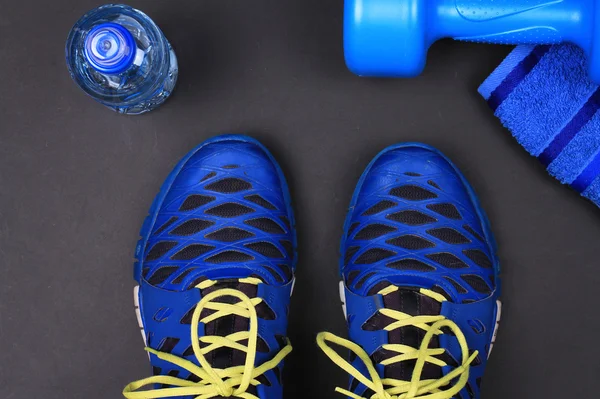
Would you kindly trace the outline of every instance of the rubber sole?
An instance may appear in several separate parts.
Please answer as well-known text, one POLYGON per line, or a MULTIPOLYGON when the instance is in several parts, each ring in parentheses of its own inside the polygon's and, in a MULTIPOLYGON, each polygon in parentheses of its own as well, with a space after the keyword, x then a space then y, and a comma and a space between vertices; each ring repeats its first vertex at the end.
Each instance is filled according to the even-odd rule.
POLYGON ((145 346, 147 346, 147 340, 141 314, 140 306, 139 301, 139 284, 134 287, 133 293, 134 305, 136 317, 145 346))
POLYGON ((496 320, 491 342, 490 347, 488 353, 488 360, 492 352, 497 336, 500 324, 502 311, 502 304, 501 300, 498 299, 496 302, 497 306, 496 313, 496 320))

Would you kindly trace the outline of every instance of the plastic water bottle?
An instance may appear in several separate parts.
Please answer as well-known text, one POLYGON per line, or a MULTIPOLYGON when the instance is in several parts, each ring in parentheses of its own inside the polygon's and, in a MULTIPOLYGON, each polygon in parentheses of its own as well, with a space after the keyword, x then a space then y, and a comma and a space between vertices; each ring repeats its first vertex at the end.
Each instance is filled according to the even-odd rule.
POLYGON ((129 6, 109 4, 99 7, 85 14, 73 27, 68 37, 66 45, 66 60, 72 78, 87 94, 106 106, 124 114, 139 114, 150 111, 164 102, 171 93, 175 85, 178 73, 177 59, 168 41, 158 27, 146 14, 129 6))

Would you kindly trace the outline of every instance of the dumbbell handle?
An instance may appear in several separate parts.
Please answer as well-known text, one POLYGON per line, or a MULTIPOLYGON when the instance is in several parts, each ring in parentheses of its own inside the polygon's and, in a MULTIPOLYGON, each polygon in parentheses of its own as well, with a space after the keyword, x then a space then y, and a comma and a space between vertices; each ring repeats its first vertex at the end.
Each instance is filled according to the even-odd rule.
POLYGON ((593 32, 595 0, 536 1, 526 0, 507 1, 503 0, 439 0, 429 3, 429 20, 427 24, 427 34, 431 43, 441 38, 450 37, 459 40, 500 44, 553 44, 565 41, 574 42, 586 50, 590 50, 593 32))
POLYGON ((418 75, 424 68, 428 48, 437 40, 444 38, 494 44, 554 44, 562 42, 571 42, 582 48, 588 59, 590 78, 600 84, 600 0, 382 0, 345 0, 344 31, 344 42, 346 62, 351 70, 361 76, 389 76, 408 77, 418 75))

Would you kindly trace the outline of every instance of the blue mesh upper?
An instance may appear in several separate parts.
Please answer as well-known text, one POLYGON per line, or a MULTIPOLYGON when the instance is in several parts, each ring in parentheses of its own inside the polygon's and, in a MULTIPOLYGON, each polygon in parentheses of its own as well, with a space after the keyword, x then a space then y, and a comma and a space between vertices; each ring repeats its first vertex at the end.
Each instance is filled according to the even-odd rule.
MULTIPOLYGON (((495 242, 490 232, 486 216, 480 208, 473 190, 452 163, 438 151, 425 145, 408 143, 393 146, 381 152, 371 163, 362 176, 354 194, 345 225, 341 248, 340 267, 345 284, 346 304, 350 338, 359 344, 372 358, 382 376, 410 381, 411 362, 401 362, 385 368, 380 363, 387 355, 381 346, 388 343, 402 343, 417 347, 424 334, 414 327, 404 327, 389 333, 384 330, 386 318, 379 316, 378 309, 389 306, 412 315, 443 315, 454 321, 465 335, 471 351, 478 350, 480 354, 471 366, 469 382, 460 394, 460 399, 479 398, 479 386, 493 337, 498 309, 497 300, 500 291, 498 275, 499 267, 495 252, 495 242), (441 304, 419 293, 418 288, 432 289, 450 300, 441 304), (384 298, 376 292, 390 283, 402 288, 398 293, 384 298)), ((454 336, 443 333, 435 343, 447 350, 444 360, 449 364, 461 363, 460 349, 454 336)), ((453 368, 432 366, 423 371, 429 378, 438 378, 453 368)), ((351 380, 351 391, 366 397, 371 394, 356 380, 351 380)), ((364 368, 358 359, 352 364, 359 369, 364 368)))
MULTIPOLYGON (((258 296, 265 300, 258 311, 259 317, 260 345, 256 363, 261 364, 278 352, 286 335, 288 308, 296 259, 294 222, 287 186, 279 167, 265 148, 253 139, 243 136, 220 136, 207 141, 188 154, 168 177, 155 201, 143 226, 136 256, 135 278, 140 283, 139 298, 143 326, 148 346, 196 361, 190 347, 190 316, 203 293, 195 286, 206 279, 223 281, 223 286, 239 289, 251 297, 258 296), (258 277, 265 283, 257 286, 239 283, 237 278, 258 277)), ((280 370, 266 372, 266 381, 257 389, 261 397, 279 398, 281 394, 280 370)), ((151 355, 151 361, 155 374, 168 374, 186 378, 188 373, 151 355)), ((212 329, 212 335, 231 333, 233 329, 247 329, 246 320, 231 317, 231 326, 223 327, 223 323, 205 327, 212 329)), ((217 368, 239 363, 241 352, 232 349, 228 353, 212 356, 217 368)), ((199 335, 203 337, 205 326, 199 325, 199 335)))
POLYGON ((438 285, 456 302, 479 300, 489 296, 495 287, 494 255, 492 245, 485 237, 484 221, 458 172, 438 153, 419 147, 409 147, 388 151, 379 156, 365 176, 348 219, 346 236, 342 244, 342 270, 350 289, 361 294, 366 294, 371 286, 384 279, 401 284, 430 287, 438 285))

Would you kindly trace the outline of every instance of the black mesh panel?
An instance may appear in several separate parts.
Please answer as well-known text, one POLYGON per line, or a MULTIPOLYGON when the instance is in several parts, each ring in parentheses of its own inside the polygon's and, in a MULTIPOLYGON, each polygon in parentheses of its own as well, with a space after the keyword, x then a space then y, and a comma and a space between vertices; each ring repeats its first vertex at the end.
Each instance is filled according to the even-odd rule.
POLYGON ((466 224, 462 226, 464 229, 477 239, 482 242, 485 242, 484 238, 479 234, 470 226, 466 224))
POLYGON ((391 195, 411 201, 419 201, 437 198, 437 194, 430 191, 421 187, 413 185, 406 185, 399 187, 394 188, 390 191, 390 195, 391 195))
POLYGON ((476 264, 481 267, 486 268, 490 268, 492 267, 492 263, 488 256, 482 251, 478 250, 464 250, 463 253, 476 264))
POLYGON ((174 284, 178 284, 182 283, 187 276, 197 268, 194 267, 190 267, 176 277, 172 282, 174 284))
POLYGON ((491 290, 487 283, 480 277, 476 275, 461 275, 461 278, 470 286, 476 291, 483 294, 490 294, 491 290))
POLYGON ((170 235, 183 236, 188 236, 193 235, 215 224, 214 222, 200 219, 192 219, 185 222, 178 226, 169 233, 170 235))
POLYGON ((163 339, 163 340, 159 346, 158 351, 167 353, 171 353, 175 346, 179 343, 180 339, 172 337, 170 337, 163 339))
POLYGON ((272 204, 261 196, 256 194, 252 194, 254 195, 248 195, 243 198, 258 205, 264 208, 271 210, 276 210, 277 208, 272 204))
POLYGON ((351 224, 348 229, 347 235, 350 236, 355 229, 359 226, 359 223, 357 222, 355 222, 351 224))
POLYGON ((205 211, 206 215, 207 214, 224 218, 231 218, 254 212, 254 209, 248 207, 244 205, 236 203, 226 203, 216 206, 205 211))
POLYGON ((248 225, 256 228, 265 232, 273 234, 284 234, 285 232, 280 225, 271 219, 264 217, 259 218, 251 219, 245 221, 244 223, 248 225))
POLYGON ((176 253, 170 258, 173 260, 189 260, 194 259, 211 250, 215 248, 214 246, 199 244, 192 244, 185 247, 176 253))
POLYGON ((224 178, 226 179, 219 180, 206 186, 205 189, 211 191, 228 194, 229 193, 235 193, 248 190, 252 188, 251 184, 243 180, 236 178, 224 178))
POLYGON ((360 271, 358 270, 351 270, 347 275, 346 279, 346 283, 348 286, 352 285, 353 282, 355 278, 359 275, 360 271))
POLYGON ((434 182, 433 180, 429 180, 427 183, 431 186, 437 189, 441 189, 439 185, 434 182))
POLYGON ((151 276, 147 281, 151 285, 157 285, 162 283, 168 279, 171 275, 179 269, 177 266, 164 266, 166 267, 161 267, 155 272, 151 276))
POLYGON ((239 228, 233 227, 227 227, 218 230, 209 234, 204 237, 211 240, 225 242, 233 242, 253 237, 255 236, 253 233, 239 228))
POLYGON ((213 171, 214 172, 210 172, 201 179, 200 182, 203 182, 211 178, 216 176, 216 173, 213 171))
POLYGON ((460 259, 450 253, 436 253, 434 254, 429 254, 425 256, 430 259, 436 262, 445 267, 453 269, 466 268, 469 266, 460 259))
POLYGON ((399 247, 406 249, 413 250, 418 250, 435 247, 435 244, 421 237, 414 235, 405 235, 386 240, 386 243, 399 247))
POLYGON ((271 243, 263 241, 255 243, 245 244, 245 248, 246 247, 258 253, 270 258, 284 258, 284 256, 278 248, 271 243))
POLYGON ((280 283, 284 281, 280 274, 272 268, 268 266, 264 265, 263 267, 274 277, 276 281, 280 283))
POLYGON ((284 247, 289 258, 292 259, 294 256, 294 247, 291 241, 287 240, 279 240, 280 244, 284 247))
POLYGON ((472 242, 466 237, 456 230, 449 228, 437 228, 433 229, 427 230, 427 233, 447 243, 452 244, 464 244, 472 242))
POLYGON ((421 212, 417 211, 406 210, 390 214, 386 216, 387 219, 402 223, 407 225, 414 226, 423 225, 433 223, 438 220, 430 216, 421 212))
POLYGON ((386 264, 387 267, 400 270, 411 270, 424 272, 433 271, 435 270, 435 268, 423 262, 419 261, 415 259, 403 259, 398 261, 397 261, 386 264))
POLYGON ((452 284, 457 291, 458 293, 463 294, 468 292, 466 289, 453 279, 449 277, 445 276, 443 277, 452 284))
POLYGON ((363 276, 356 282, 355 287, 356 289, 360 289, 369 278, 375 274, 375 272, 369 272, 363 276))
POLYGON ((393 207, 397 205, 396 203, 388 200, 383 200, 368 209, 364 212, 363 212, 362 216, 368 216, 372 215, 377 214, 385 210, 393 207))
POLYGON ((211 256, 204 261, 210 263, 216 264, 234 262, 243 262, 247 261, 254 260, 254 257, 248 254, 239 251, 231 250, 225 250, 227 251, 220 252, 216 254, 211 256))
POLYGON ((188 211, 196 209, 216 199, 215 197, 195 194, 188 196, 180 207, 178 211, 188 211))
POLYGON ((445 217, 450 219, 459 220, 462 218, 460 213, 456 207, 452 204, 448 203, 444 203, 440 204, 431 204, 427 205, 427 208, 445 217))
POLYGON ((344 264, 347 264, 360 248, 359 246, 352 246, 347 248, 344 258, 344 264))
POLYGON ((359 231, 358 231, 354 237, 355 240, 369 240, 374 239, 392 232, 396 231, 397 229, 393 227, 381 224, 375 223, 377 224, 370 224, 364 227, 359 231))
POLYGON ((162 241, 155 244, 151 249, 146 256, 145 261, 152 261, 160 258, 177 245, 177 242, 166 241, 162 241))
POLYGON ((286 280, 286 281, 290 281, 293 276, 293 272, 291 267, 285 264, 279 264, 278 266, 281 270, 285 276, 286 280))
POLYGON ((392 256, 396 254, 395 252, 380 248, 373 248, 368 250, 362 254, 355 260, 354 264, 372 264, 392 256))
POLYGON ((157 235, 161 233, 178 220, 178 217, 172 217, 160 227, 154 231, 153 235, 157 235))

